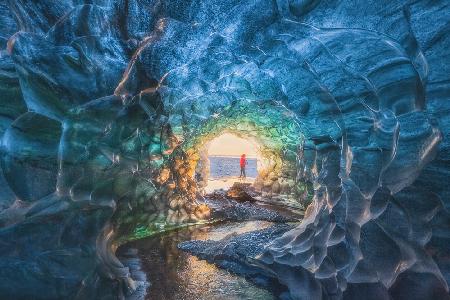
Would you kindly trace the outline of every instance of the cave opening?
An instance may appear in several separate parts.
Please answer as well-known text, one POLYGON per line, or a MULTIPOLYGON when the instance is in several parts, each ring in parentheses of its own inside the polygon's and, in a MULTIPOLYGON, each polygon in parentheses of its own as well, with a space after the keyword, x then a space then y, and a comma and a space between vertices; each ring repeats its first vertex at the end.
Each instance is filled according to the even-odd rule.
MULTIPOLYGON (((226 187, 221 191, 211 184, 210 170, 201 170, 202 166, 210 168, 208 152, 214 154, 212 147, 216 140, 218 147, 224 148, 219 138, 226 136, 243 140, 250 147, 246 150, 235 148, 235 142, 228 141, 236 151, 233 155, 240 155, 242 151, 248 152, 250 159, 256 158, 256 167, 252 175, 249 169, 246 181, 255 201, 303 213, 312 201, 315 189, 311 175, 317 167, 305 164, 304 155, 309 134, 306 127, 291 110, 278 101, 267 100, 256 103, 236 101, 210 115, 199 123, 186 122, 173 111, 153 148, 156 154, 145 158, 149 164, 158 164, 158 169, 148 175, 152 178, 121 177, 124 188, 135 182, 141 187, 133 196, 126 194, 118 204, 113 221, 121 241, 145 237, 160 232, 192 224, 198 224, 218 219, 211 215, 211 206, 203 200, 205 195, 209 196, 217 191, 224 195, 234 183, 239 175, 238 160, 234 163, 237 169, 226 187), (196 173, 202 174, 202 180, 196 179, 196 173)), ((220 151, 215 154, 226 154, 220 151)))
MULTIPOLYGON (((257 103, 234 102, 219 112, 212 115, 199 126, 195 128, 187 135, 176 137, 183 140, 172 154, 172 172, 178 183, 177 188, 183 187, 182 193, 189 195, 198 194, 203 195, 212 193, 219 190, 226 191, 235 184, 243 184, 252 189, 260 200, 262 198, 281 206, 288 206, 305 209, 312 199, 313 189, 311 180, 305 176, 302 154, 306 131, 303 125, 290 110, 279 102, 270 100, 257 103), (239 158, 243 153, 247 154, 246 180, 239 180, 240 170, 240 162, 239 158)), ((182 132, 176 128, 183 125, 172 123, 173 132, 182 132)))
MULTIPOLYGON (((119 257, 126 259, 128 250, 138 248, 149 263, 145 267, 152 278, 160 278, 164 285, 155 283, 150 291, 155 298, 167 288, 166 283, 185 286, 195 281, 197 285, 206 275, 196 276, 200 270, 207 274, 209 283, 223 285, 224 278, 228 278, 216 268, 206 267, 203 261, 191 258, 182 247, 189 247, 189 241, 194 239, 211 240, 223 238, 235 234, 251 234, 255 230, 268 230, 272 226, 281 232, 289 228, 290 224, 301 222, 304 210, 311 201, 313 189, 303 172, 305 168, 302 155, 306 132, 290 110, 273 100, 256 104, 234 103, 209 117, 196 128, 189 124, 178 123, 182 118, 171 117, 169 133, 174 135, 178 143, 170 154, 162 167, 157 181, 161 187, 161 205, 165 211, 161 218, 148 225, 143 222, 136 227, 135 238, 148 237, 124 244, 118 252, 119 257), (245 180, 240 180, 240 156, 245 153, 248 161, 245 180), (249 188, 240 189, 253 199, 238 193, 232 192, 236 183, 240 186, 247 184, 249 188), (179 273, 180 267, 189 271, 189 277, 179 273), (166 272, 177 275, 169 278, 165 276, 166 272), (153 234, 162 231, 168 231, 163 235, 153 234), (170 259, 161 259, 160 252, 170 259), (186 130, 186 125, 190 125, 192 130, 186 130), (152 256, 156 249, 159 256, 152 256)), ((252 295, 260 299, 266 299, 268 294, 251 286, 252 295)), ((175 289, 173 298, 181 298, 175 289)), ((234 277, 226 282, 237 282, 234 277)), ((200 297, 212 298, 209 294, 200 297)), ((248 241, 240 241, 244 246, 248 241)), ((233 290, 233 285, 226 283, 233 290)))
POLYGON ((200 158, 196 166, 195 175, 197 184, 202 193, 208 194, 218 190, 228 190, 236 182, 254 184, 258 174, 258 170, 261 170, 264 158, 259 150, 263 147, 258 142, 258 141, 247 136, 228 132, 223 132, 214 137, 211 141, 208 142, 199 150, 200 158), (245 164, 245 178, 241 172, 241 159, 245 164), (245 155, 245 159, 242 159, 242 155, 245 155))

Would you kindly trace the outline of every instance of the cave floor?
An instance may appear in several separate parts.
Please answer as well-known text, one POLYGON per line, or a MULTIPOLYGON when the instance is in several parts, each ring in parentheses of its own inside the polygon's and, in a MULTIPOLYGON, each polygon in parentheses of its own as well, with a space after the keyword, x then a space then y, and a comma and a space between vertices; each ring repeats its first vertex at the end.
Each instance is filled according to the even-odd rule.
POLYGON ((247 201, 242 202, 231 199, 226 196, 226 191, 220 190, 202 197, 199 197, 198 202, 207 205, 211 208, 211 218, 217 220, 241 221, 256 220, 262 220, 274 222, 296 222, 302 220, 305 211, 300 207, 289 206, 285 204, 279 204, 284 200, 274 197, 270 198, 262 197, 258 195, 253 197, 255 201, 251 202, 247 201))
POLYGON ((270 287, 263 288, 244 278, 179 249, 180 243, 194 241, 218 241, 237 236, 242 236, 247 233, 255 232, 289 223, 298 223, 303 216, 302 211, 275 205, 261 199, 254 202, 240 202, 224 197, 224 190, 201 197, 197 200, 206 204, 212 209, 212 219, 220 221, 214 223, 186 227, 127 243, 118 249, 117 254, 123 263, 129 267, 135 280, 148 282, 143 291, 133 294, 131 299, 185 300, 204 299, 262 299, 276 299, 277 290, 270 287))
POLYGON ((196 240, 219 240, 230 234, 240 234, 257 229, 268 228, 273 223, 265 221, 248 221, 246 222, 229 222, 213 225, 203 225, 184 228, 167 233, 131 242, 120 248, 118 254, 122 261, 137 256, 141 263, 141 271, 144 272, 150 283, 144 299, 175 300, 181 299, 185 300, 208 299, 259 299, 263 300, 276 299, 272 293, 248 281, 244 278, 229 272, 179 249, 178 244, 185 241, 196 240))

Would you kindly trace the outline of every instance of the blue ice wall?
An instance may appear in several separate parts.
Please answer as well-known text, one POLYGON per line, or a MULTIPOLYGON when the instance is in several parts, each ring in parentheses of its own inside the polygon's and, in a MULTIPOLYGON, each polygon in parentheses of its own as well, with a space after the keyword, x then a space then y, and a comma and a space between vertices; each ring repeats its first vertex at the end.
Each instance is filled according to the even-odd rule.
POLYGON ((291 299, 303 299, 309 294, 324 298, 360 299, 362 294, 381 299, 447 299, 450 279, 449 248, 449 188, 447 183, 450 169, 449 135, 450 17, 448 1, 233 0, 229 1, 78 0, 42 1, 8 0, 0 3, 0 116, 1 154, 0 193, 0 295, 13 299, 95 299, 107 289, 114 298, 132 292, 135 285, 113 253, 113 243, 120 238, 122 228, 163 221, 172 224, 203 218, 189 195, 171 205, 172 187, 180 188, 186 183, 179 170, 185 170, 183 155, 172 154, 182 141, 174 132, 188 139, 196 136, 196 128, 219 115, 226 108, 243 102, 255 107, 270 100, 287 109, 293 122, 301 122, 306 142, 298 149, 299 167, 297 176, 314 182, 315 196, 303 224, 268 245, 259 262, 289 288, 291 299))

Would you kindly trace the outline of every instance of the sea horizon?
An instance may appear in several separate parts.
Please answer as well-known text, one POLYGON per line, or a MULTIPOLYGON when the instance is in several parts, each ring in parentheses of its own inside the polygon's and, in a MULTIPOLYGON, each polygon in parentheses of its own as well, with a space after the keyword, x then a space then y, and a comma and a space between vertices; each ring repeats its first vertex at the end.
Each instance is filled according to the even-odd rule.
MULTIPOLYGON (((232 155, 227 155, 223 154, 225 155, 208 155, 208 157, 225 157, 229 158, 227 157, 234 158, 240 158, 240 156, 232 155)), ((257 159, 257 157, 255 156, 246 156, 246 158, 251 159, 257 159)))

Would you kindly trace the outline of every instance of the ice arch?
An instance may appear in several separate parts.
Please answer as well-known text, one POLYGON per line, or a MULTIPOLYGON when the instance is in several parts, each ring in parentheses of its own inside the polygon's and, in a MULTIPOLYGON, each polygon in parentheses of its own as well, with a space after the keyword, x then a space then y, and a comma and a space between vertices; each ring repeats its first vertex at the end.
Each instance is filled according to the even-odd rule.
POLYGON ((245 153, 247 160, 246 177, 245 182, 252 184, 258 173, 268 162, 261 157, 260 152, 261 147, 256 141, 245 136, 240 136, 228 132, 224 132, 215 137, 200 148, 199 153, 200 158, 197 163, 196 168, 196 174, 198 174, 197 184, 201 194, 206 194, 221 189, 225 190, 229 188, 241 177, 239 171, 239 163, 238 159, 245 153), (229 163, 234 160, 233 164, 229 163), (255 162, 254 166, 251 165, 255 162))
MULTIPOLYGON (((227 132, 253 140, 261 147, 260 154, 265 162, 264 168, 259 171, 257 183, 266 189, 278 193, 283 192, 289 194, 294 194, 300 202, 307 203, 309 199, 306 195, 300 196, 300 194, 305 192, 305 185, 308 179, 296 176, 301 163, 297 155, 304 142, 304 135, 301 123, 289 109, 274 101, 263 101, 259 103, 246 103, 237 101, 212 116, 200 126, 192 131, 191 135, 186 137, 185 142, 180 145, 179 149, 175 149, 174 156, 181 156, 189 162, 189 173, 193 173, 201 154, 199 150, 220 133, 227 132), (300 200, 301 196, 305 199, 300 200)), ((194 189, 196 183, 192 183, 187 189, 194 189)), ((181 176, 175 176, 179 178, 188 179, 181 176)))

